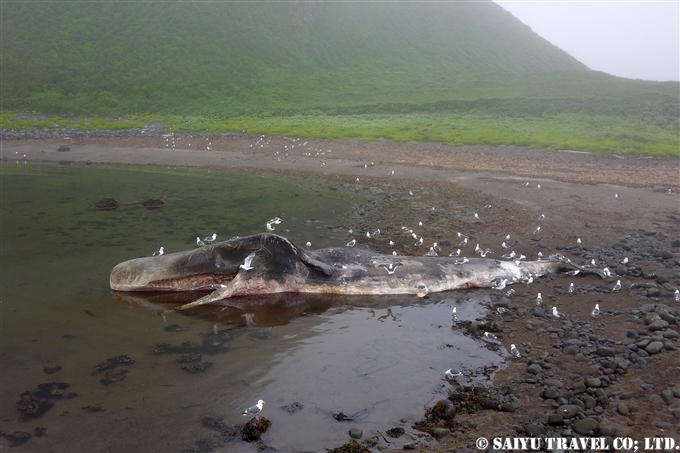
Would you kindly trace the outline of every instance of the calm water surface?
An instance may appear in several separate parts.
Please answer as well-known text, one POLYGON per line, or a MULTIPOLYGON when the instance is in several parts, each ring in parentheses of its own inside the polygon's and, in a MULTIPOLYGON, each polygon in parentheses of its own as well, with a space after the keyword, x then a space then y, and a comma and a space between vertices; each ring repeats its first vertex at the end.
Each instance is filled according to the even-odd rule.
POLYGON ((483 290, 435 295, 426 301, 409 296, 361 297, 327 297, 289 294, 266 297, 266 307, 210 307, 189 314, 173 312, 173 305, 187 300, 112 293, 107 286, 110 269, 119 262, 152 253, 162 245, 168 253, 192 248, 196 238, 218 233, 218 239, 263 232, 266 221, 278 215, 285 221, 276 230, 301 244, 311 240, 313 248, 345 245, 347 232, 368 200, 355 193, 306 179, 201 170, 179 170, 156 167, 26 165, 1 164, 2 204, 1 294, 2 300, 1 420, 3 433, 46 428, 47 433, 11 450, 19 451, 184 451, 196 448, 196 442, 212 438, 215 451, 256 451, 256 446, 237 441, 223 444, 200 422, 203 417, 221 417, 226 424, 244 423, 241 411, 261 398, 266 401, 263 415, 273 422, 262 442, 280 451, 322 450, 347 442, 349 428, 362 428, 365 438, 399 425, 405 428, 422 417, 425 406, 444 396, 449 384, 440 379, 444 370, 452 367, 474 375, 483 366, 500 364, 504 359, 450 326, 451 305, 457 305, 460 319, 477 318, 489 293, 483 290), (77 397, 52 399, 55 405, 38 418, 21 419, 17 406, 21 394, 48 382, 65 382, 77 397), (127 371, 122 380, 105 384, 94 366, 124 353, 136 362, 113 369, 127 371), (187 373, 178 361, 181 348, 203 354, 199 363, 212 362, 203 373, 187 373), (87 209, 103 197, 114 197, 120 204, 116 211, 95 211, 87 209), (167 205, 148 211, 139 202, 148 197, 162 197, 167 205), (152 351, 158 343, 177 347, 163 354, 152 351), (304 408, 292 414, 280 408, 297 402, 304 408), (351 422, 337 422, 332 415, 341 412, 355 419, 351 422), (62 367, 58 372, 47 374, 49 367, 62 367))

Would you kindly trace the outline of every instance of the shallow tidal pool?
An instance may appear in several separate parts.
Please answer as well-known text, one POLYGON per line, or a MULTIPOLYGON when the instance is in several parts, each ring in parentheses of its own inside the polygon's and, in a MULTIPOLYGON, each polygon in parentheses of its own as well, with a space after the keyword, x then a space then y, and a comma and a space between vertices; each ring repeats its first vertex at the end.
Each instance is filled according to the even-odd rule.
POLYGON ((247 299, 231 306, 205 307, 193 312, 175 312, 173 307, 188 300, 173 295, 148 297, 110 292, 108 279, 111 268, 123 260, 150 255, 162 245, 168 253, 195 247, 196 238, 217 234, 219 240, 263 232, 268 219, 278 216, 284 220, 275 230, 300 244, 310 241, 313 248, 345 246, 348 231, 369 203, 360 193, 308 179, 236 172, 105 165, 21 165, 5 163, 0 164, 2 213, 1 286, 2 306, 1 415, 3 433, 28 432, 33 438, 13 449, 17 451, 179 452, 201 448, 217 451, 257 451, 259 445, 224 439, 200 422, 205 417, 220 418, 228 426, 246 422, 241 412, 259 399, 266 401, 262 415, 273 423, 260 442, 279 451, 325 450, 349 441, 348 429, 361 428, 364 440, 397 426, 409 428, 451 385, 441 378, 447 368, 464 371, 462 379, 479 379, 479 370, 500 365, 504 358, 451 326, 451 306, 458 306, 458 317, 472 320, 482 313, 490 293, 483 290, 433 295, 426 300, 411 296, 350 297, 285 294, 268 297, 266 306, 248 307, 247 299), (109 197, 119 202, 116 210, 102 211, 89 209, 99 200, 109 197), (142 203, 149 199, 161 200, 162 206, 149 210, 142 203), (352 420, 337 422, 340 412, 352 420))

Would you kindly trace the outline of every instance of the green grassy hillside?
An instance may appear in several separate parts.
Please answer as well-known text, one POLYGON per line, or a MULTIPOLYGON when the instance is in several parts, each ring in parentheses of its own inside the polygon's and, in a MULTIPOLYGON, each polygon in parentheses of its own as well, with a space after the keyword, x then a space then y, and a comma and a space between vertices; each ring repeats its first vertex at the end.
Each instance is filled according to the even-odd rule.
POLYGON ((582 64, 542 39, 494 3, 292 2, 39 2, 2 2, 2 99, 6 108, 30 107, 87 112, 144 112, 233 114, 291 111, 319 108, 356 109, 398 103, 419 104, 457 98, 472 85, 478 85, 480 76, 519 75, 560 71, 587 71, 582 64))
MULTIPOLYGON (((491 113, 507 118, 552 118, 550 124, 568 124, 560 133, 564 137, 574 121, 554 119, 564 115, 615 116, 618 129, 624 129, 629 119, 664 133, 644 131, 645 143, 663 141, 666 149, 674 147, 680 113, 679 84, 628 80, 594 72, 543 39, 496 4, 489 2, 334 2, 330 1, 246 2, 21 1, 5 0, 0 5, 2 43, 1 64, 1 109, 5 112, 32 111, 74 115, 150 115, 167 120, 172 116, 184 117, 176 123, 228 127, 243 126, 248 118, 262 125, 262 119, 303 115, 321 131, 329 116, 354 115, 361 121, 369 121, 373 114, 436 113, 477 115, 491 113)), ((424 134, 400 125, 401 139, 460 140, 448 134, 424 134)), ((373 130, 358 137, 371 138, 382 127, 367 123, 344 132, 373 130)), ((20 124, 4 117, 13 126, 20 124)))

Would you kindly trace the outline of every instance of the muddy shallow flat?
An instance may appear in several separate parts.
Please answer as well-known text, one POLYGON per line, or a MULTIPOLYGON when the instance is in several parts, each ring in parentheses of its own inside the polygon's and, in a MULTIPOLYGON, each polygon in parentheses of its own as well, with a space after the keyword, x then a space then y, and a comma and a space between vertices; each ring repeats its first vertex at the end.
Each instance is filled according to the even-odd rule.
POLYGON ((558 276, 515 287, 517 294, 508 301, 499 296, 490 304, 507 303, 508 310, 500 319, 502 342, 517 344, 524 355, 494 376, 495 389, 514 388, 505 397, 516 405, 514 412, 483 410, 455 417, 460 424, 439 442, 420 437, 413 442, 424 449, 473 448, 477 437, 526 435, 530 428, 551 435, 574 435, 574 418, 551 424, 549 419, 564 401, 578 399, 595 388, 579 393, 580 384, 593 377, 608 377, 600 388, 607 398, 575 417, 592 418, 598 423, 594 434, 615 434, 634 438, 678 436, 679 399, 666 391, 680 389, 678 340, 668 333, 661 353, 639 353, 662 332, 679 331, 677 322, 649 331, 644 315, 667 306, 676 320, 680 304, 673 299, 672 288, 680 287, 680 187, 678 159, 647 159, 560 152, 553 153, 512 147, 455 147, 429 144, 359 143, 352 141, 309 141, 305 147, 291 148, 300 143, 276 136, 261 148, 255 136, 237 135, 211 137, 212 151, 205 151, 205 137, 185 137, 187 145, 173 151, 166 149, 162 138, 70 141, 71 151, 57 153, 56 148, 67 141, 3 141, 3 158, 24 152, 29 160, 89 161, 241 169, 260 172, 288 173, 326 179, 376 197, 376 204, 357 226, 362 232, 381 227, 381 238, 369 241, 358 236, 358 244, 389 253, 392 239, 401 254, 420 254, 428 251, 414 247, 401 227, 413 229, 424 237, 424 245, 443 244, 441 255, 456 250, 457 230, 469 235, 470 242, 463 252, 471 255, 476 242, 501 254, 500 244, 507 233, 511 235, 511 248, 532 258, 540 251, 546 254, 558 251, 576 260, 595 260, 621 272, 622 291, 611 292, 617 278, 601 281, 590 278, 558 276), (555 305, 564 316, 559 320, 535 312, 537 292, 541 292, 548 310, 555 305), (578 356, 564 352, 565 342, 574 337, 584 343, 578 356), (595 319, 589 314, 596 302, 603 312, 595 319), (548 387, 556 387, 558 398, 545 398, 548 387), (566 292, 570 282, 578 286, 574 294, 566 292), (630 262, 626 267, 618 262, 628 255, 630 262), (617 367, 618 361, 628 360, 625 369, 617 367), (539 225, 541 234, 532 234, 539 225))

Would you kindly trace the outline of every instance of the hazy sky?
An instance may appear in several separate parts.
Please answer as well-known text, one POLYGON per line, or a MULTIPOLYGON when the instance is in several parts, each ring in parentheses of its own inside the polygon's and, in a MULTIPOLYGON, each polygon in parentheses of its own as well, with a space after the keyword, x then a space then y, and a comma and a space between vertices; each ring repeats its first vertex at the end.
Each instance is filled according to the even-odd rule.
POLYGON ((544 1, 528 1, 494 0, 539 35, 568 53, 591 69, 627 78, 663 81, 671 80, 678 81, 680 69, 680 4, 677 0, 669 1, 602 1, 598 2, 573 0, 569 1, 548 0, 544 1))

